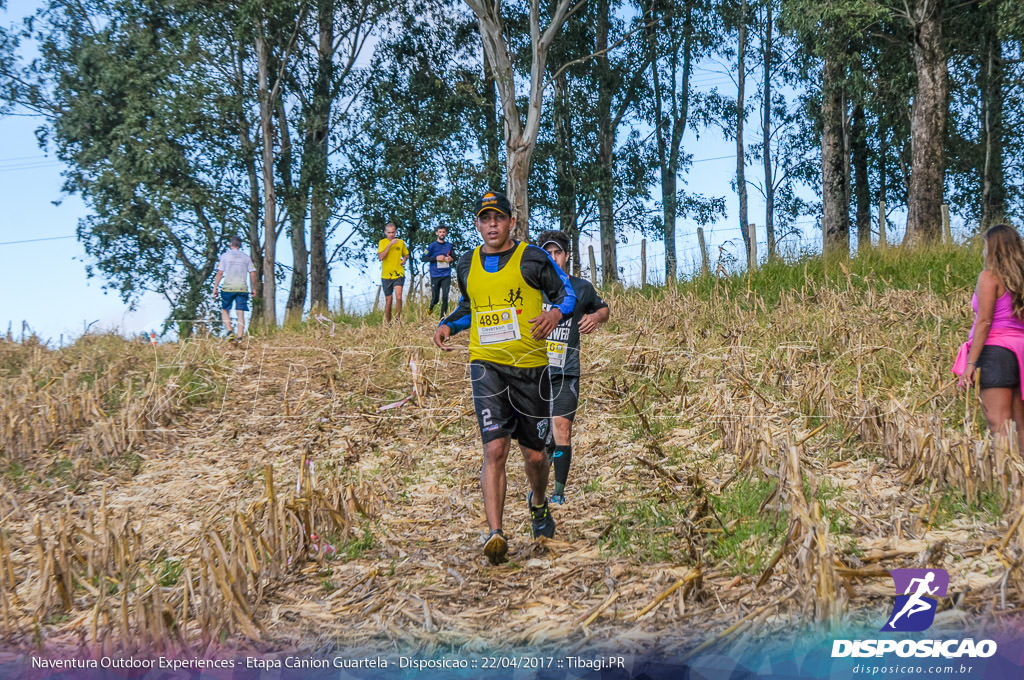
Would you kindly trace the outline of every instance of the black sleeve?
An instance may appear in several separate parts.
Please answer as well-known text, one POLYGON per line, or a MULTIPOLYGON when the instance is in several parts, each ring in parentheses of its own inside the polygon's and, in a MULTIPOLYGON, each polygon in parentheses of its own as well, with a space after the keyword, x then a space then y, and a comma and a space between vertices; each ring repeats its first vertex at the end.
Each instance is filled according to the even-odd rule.
POLYGON ((584 280, 585 284, 582 296, 582 300, 577 300, 577 304, 581 306, 584 314, 592 314, 603 308, 608 308, 607 304, 598 294, 596 290, 590 282, 584 280))

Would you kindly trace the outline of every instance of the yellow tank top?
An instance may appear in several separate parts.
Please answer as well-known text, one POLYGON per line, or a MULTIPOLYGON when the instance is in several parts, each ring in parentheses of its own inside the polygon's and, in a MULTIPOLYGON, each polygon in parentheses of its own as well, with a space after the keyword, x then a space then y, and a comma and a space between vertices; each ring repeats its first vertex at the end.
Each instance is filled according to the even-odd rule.
POLYGON ((469 349, 471 360, 478 359, 500 364, 521 367, 538 367, 547 366, 546 341, 532 339, 529 320, 541 315, 543 302, 541 291, 527 284, 522 275, 522 256, 528 244, 520 241, 509 261, 496 273, 487 272, 482 265, 479 247, 473 252, 471 266, 466 280, 467 294, 471 302, 471 331, 469 349))

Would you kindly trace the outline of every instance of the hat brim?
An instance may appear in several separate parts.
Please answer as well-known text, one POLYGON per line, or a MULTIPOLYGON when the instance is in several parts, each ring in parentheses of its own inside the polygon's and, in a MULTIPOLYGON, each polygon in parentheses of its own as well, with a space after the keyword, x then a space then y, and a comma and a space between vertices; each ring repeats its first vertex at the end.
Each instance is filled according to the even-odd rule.
POLYGON ((563 252, 567 252, 567 249, 558 242, 554 240, 549 240, 539 247, 543 248, 542 249, 546 250, 549 245, 555 245, 559 251, 563 252))
POLYGON ((478 217, 486 211, 491 210, 495 211, 506 216, 510 216, 509 213, 495 206, 487 206, 482 208, 477 212, 475 216, 478 217))

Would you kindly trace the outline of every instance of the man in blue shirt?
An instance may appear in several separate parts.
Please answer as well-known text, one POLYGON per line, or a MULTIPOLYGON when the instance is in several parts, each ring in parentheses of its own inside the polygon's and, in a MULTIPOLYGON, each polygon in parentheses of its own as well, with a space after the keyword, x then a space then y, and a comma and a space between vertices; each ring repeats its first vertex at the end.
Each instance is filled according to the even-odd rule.
POLYGON ((447 234, 447 227, 441 226, 434 231, 438 239, 428 246, 426 254, 421 257, 423 262, 430 262, 431 290, 431 300, 428 314, 432 313, 440 298, 441 304, 441 315, 442 319, 447 313, 451 278, 451 263, 455 260, 452 246, 445 241, 447 234))

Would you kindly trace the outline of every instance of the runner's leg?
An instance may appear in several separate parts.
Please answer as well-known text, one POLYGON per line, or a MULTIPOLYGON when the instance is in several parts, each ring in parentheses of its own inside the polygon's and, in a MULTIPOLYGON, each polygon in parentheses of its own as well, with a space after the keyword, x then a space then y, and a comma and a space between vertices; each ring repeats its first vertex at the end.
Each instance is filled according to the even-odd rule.
POLYGON ((490 531, 502 528, 503 510, 507 487, 506 464, 510 446, 510 438, 507 436, 484 443, 484 460, 481 472, 481 485, 484 501, 485 513, 490 531))
POLYGON ((385 323, 391 323, 391 317, 392 295, 386 295, 385 298, 384 315, 384 319, 385 323))
POLYGON ((545 499, 549 478, 549 463, 546 454, 541 450, 535 449, 520 445, 524 459, 526 475, 535 501, 539 499, 545 499))
POLYGON ((228 309, 222 308, 222 321, 228 335, 229 337, 233 332, 231 320, 230 313, 228 309))
POLYGON ((441 317, 443 318, 447 315, 448 309, 448 303, 451 280, 451 276, 446 276, 440 279, 441 303, 441 317))
POLYGON ((399 285, 396 285, 394 290, 395 296, 395 316, 396 320, 400 319, 402 311, 402 297, 403 287, 399 285))
MULTIPOLYGON (((439 278, 431 278, 430 284, 431 286, 431 297, 428 314, 432 314, 434 308, 437 304, 439 300, 442 279, 438 277, 439 278)), ((443 310, 440 316, 444 317, 445 313, 443 310)))

